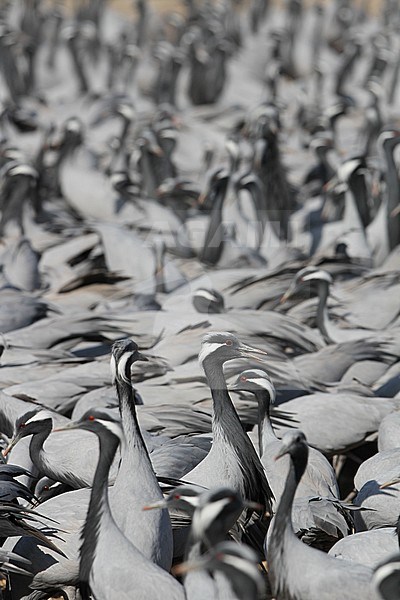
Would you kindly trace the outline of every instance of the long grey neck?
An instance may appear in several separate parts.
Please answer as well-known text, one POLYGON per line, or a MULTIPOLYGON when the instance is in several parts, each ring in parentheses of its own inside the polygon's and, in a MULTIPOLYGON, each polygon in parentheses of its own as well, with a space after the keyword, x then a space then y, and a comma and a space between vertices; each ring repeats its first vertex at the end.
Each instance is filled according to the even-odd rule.
POLYGON ((213 400, 213 420, 212 424, 213 440, 213 451, 217 446, 225 454, 228 448, 235 453, 238 466, 241 471, 241 476, 235 482, 236 489, 246 498, 259 502, 265 505, 267 511, 271 511, 271 499, 273 495, 265 475, 263 467, 253 446, 242 425, 226 388, 222 364, 213 362, 212 358, 206 358, 203 362, 203 366, 209 386, 210 386, 213 400))
MULTIPOLYGON (((40 432, 33 434, 31 440, 29 447, 29 453, 32 462, 39 471, 40 472, 48 472, 50 477, 52 469, 51 460, 49 461, 46 457, 46 449, 44 445, 52 430, 52 423, 50 418, 40 432)), ((71 472, 68 475, 68 481, 60 475, 61 481, 75 488, 80 488, 89 487, 89 481, 79 477, 71 472)), ((53 478, 58 476, 57 473, 53 474, 53 478)))
POLYGON ((349 180, 349 185, 358 211, 361 219, 362 224, 364 228, 367 226, 370 221, 368 201, 368 191, 365 178, 363 174, 358 170, 352 174, 349 180))
POLYGON ((124 149, 126 141, 127 136, 131 125, 131 119, 125 118, 123 118, 123 121, 120 136, 120 145, 119 152, 120 152, 124 149))
POLYGON ((318 281, 318 294, 319 300, 316 319, 318 327, 326 343, 330 344, 334 343, 331 334, 331 328, 329 320, 329 316, 327 306, 327 301, 329 294, 329 283, 324 281, 318 281))
POLYGON ((325 168, 327 180, 331 179, 335 173, 335 171, 330 162, 328 157, 330 149, 329 147, 325 146, 320 146, 317 150, 317 154, 318 158, 325 168))
POLYGON ((210 219, 207 232, 205 237, 200 257, 200 261, 212 264, 216 264, 221 256, 224 243, 224 237, 222 225, 222 212, 227 189, 229 180, 227 177, 226 180, 222 180, 218 185, 215 196, 213 200, 213 204, 210 215, 210 219))
POLYGON ((127 446, 146 456, 150 462, 142 434, 138 422, 133 391, 131 384, 118 379, 116 383, 117 394, 119 403, 119 407, 122 420, 122 424, 126 440, 127 446))
POLYGON ((259 449, 260 456, 262 456, 265 450, 265 447, 269 441, 277 439, 271 424, 270 415, 270 396, 268 392, 264 390, 255 390, 255 396, 258 402, 258 427, 259 449))
POLYGON ((238 434, 243 436, 244 430, 230 397, 227 390, 225 379, 223 372, 223 367, 218 363, 213 363, 212 360, 204 359, 203 366, 209 387, 210 387, 213 400, 213 418, 212 427, 215 440, 221 439, 221 435, 228 441, 238 434))
POLYGON ((91 495, 85 524, 81 535, 82 543, 80 551, 80 568, 79 577, 80 581, 87 584, 94 559, 100 530, 102 517, 106 516, 111 520, 113 520, 110 510, 108 495, 108 482, 109 472, 119 444, 118 438, 110 433, 106 432, 99 437, 99 442, 100 448, 98 465, 95 473, 91 495))
POLYGON ((388 202, 387 205, 387 214, 388 232, 390 251, 400 242, 400 218, 398 215, 394 217, 392 215, 393 210, 396 209, 399 203, 400 191, 400 183, 396 165, 393 157, 394 147, 388 144, 385 144, 384 148, 387 167, 386 177, 388 202))
POLYGON ((192 561, 200 557, 204 550, 203 544, 201 540, 195 539, 190 535, 189 536, 185 552, 185 561, 192 561))
POLYGON ((14 397, 11 403, 8 395, 0 391, 0 430, 9 437, 12 437, 14 430, 14 426, 16 419, 27 411, 27 403, 14 397))
MULTIPOLYGON (((214 580, 208 571, 204 570, 194 570, 187 573, 184 579, 184 585, 186 597, 187 600, 218 600, 217 592, 214 580)), ((189 539, 185 557, 185 560, 190 562, 198 560, 202 554, 202 542, 198 540, 196 541, 191 541, 189 539)))
POLYGON ((44 426, 40 432, 33 434, 31 440, 29 448, 30 457, 33 463, 39 469, 41 469, 42 454, 43 450, 43 446, 50 434, 52 429, 52 423, 49 418, 49 422, 44 426))
MULTIPOLYGON (((112 493, 112 503, 113 511, 117 504, 119 513, 116 519, 119 526, 123 526, 122 517, 126 510, 120 506, 123 496, 119 493, 121 489, 128 490, 130 494, 136 488, 136 498, 149 493, 154 500, 162 497, 158 482, 138 423, 133 391, 131 384, 118 380, 116 386, 123 429, 126 442, 121 452, 121 463, 112 493)), ((150 515, 142 515, 145 519, 149 517, 150 515)))
POLYGON ((397 88, 400 72, 400 53, 399 51, 396 60, 394 69, 392 73, 392 75, 389 92, 388 99, 389 103, 392 104, 394 100, 397 88))
POLYGON ((273 529, 271 536, 271 543, 274 543, 275 547, 283 545, 285 532, 289 532, 289 534, 296 538, 293 528, 291 514, 294 497, 299 483, 305 469, 307 461, 307 449, 304 457, 294 458, 291 457, 290 462, 289 471, 283 493, 275 515, 275 519, 273 529))
POLYGON ((338 96, 343 96, 345 93, 344 88, 344 84, 348 77, 350 73, 352 68, 358 57, 359 51, 358 47, 354 45, 354 46, 345 50, 345 54, 343 62, 339 70, 336 83, 336 87, 335 91, 338 96))

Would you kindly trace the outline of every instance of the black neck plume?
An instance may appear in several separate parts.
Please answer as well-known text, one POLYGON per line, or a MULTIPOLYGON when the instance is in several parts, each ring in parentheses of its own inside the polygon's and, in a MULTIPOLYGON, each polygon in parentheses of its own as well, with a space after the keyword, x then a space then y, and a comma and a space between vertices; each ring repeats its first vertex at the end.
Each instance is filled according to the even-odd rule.
POLYGON ((101 519, 102 515, 110 511, 108 500, 108 478, 111 465, 113 461, 119 444, 119 440, 115 435, 103 429, 100 434, 96 432, 99 438, 100 451, 98 465, 95 473, 93 486, 86 521, 81 534, 82 543, 80 550, 80 564, 79 577, 81 584, 88 584, 90 573, 96 552, 97 543, 101 525, 101 519))
POLYGON ((285 529, 290 529, 294 536, 291 513, 293 502, 297 487, 306 468, 308 455, 308 448, 304 443, 296 449, 296 453, 290 457, 290 466, 285 486, 275 517, 275 521, 271 538, 274 538, 276 545, 282 544, 285 529))
POLYGON ((203 366, 213 399, 213 410, 214 408, 213 422, 223 430, 229 440, 233 435, 238 429, 242 435, 244 430, 227 390, 222 364, 213 362, 213 358, 205 358, 203 366))
POLYGON ((273 494, 265 475, 264 469, 254 448, 241 423, 227 390, 222 365, 211 358, 204 359, 203 366, 213 399, 213 432, 214 442, 219 441, 223 436, 223 443, 228 443, 235 453, 243 476, 243 489, 236 490, 247 498, 260 503, 264 505, 267 511, 271 512, 273 494))
POLYGON ((133 439, 135 444, 141 446, 146 449, 142 434, 138 422, 133 390, 131 383, 118 378, 116 381, 116 387, 119 404, 119 408, 122 420, 125 436, 129 444, 129 440, 133 439), (128 435, 127 427, 133 428, 133 435, 128 435))
POLYGON ((40 453, 43 449, 43 445, 49 436, 52 430, 52 419, 47 419, 43 423, 42 427, 40 431, 32 435, 32 437, 29 448, 30 457, 34 465, 40 453))
POLYGON ((329 294, 329 286, 328 282, 323 281, 319 281, 318 288, 318 293, 319 301, 317 311, 317 325, 326 343, 333 343, 333 341, 329 334, 327 330, 327 325, 329 318, 327 312, 327 301, 329 294))
POLYGON ((264 435, 265 429, 269 429, 273 434, 272 426, 270 420, 270 411, 271 405, 269 392, 265 390, 258 389, 254 393, 258 403, 258 427, 259 449, 259 453, 261 457, 263 453, 263 449, 264 435))

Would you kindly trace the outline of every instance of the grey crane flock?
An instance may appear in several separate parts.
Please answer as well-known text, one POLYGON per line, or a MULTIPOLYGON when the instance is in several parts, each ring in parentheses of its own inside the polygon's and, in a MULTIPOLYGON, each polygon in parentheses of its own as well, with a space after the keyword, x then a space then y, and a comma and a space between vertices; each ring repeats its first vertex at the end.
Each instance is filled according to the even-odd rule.
POLYGON ((118 4, 92 0, 69 3, 24 0, 0 3, 0 444, 4 464, 0 464, 1 595, 10 600, 50 598, 60 594, 69 599, 127 597, 250 600, 301 600, 347 598, 392 598, 398 596, 398 547, 395 533, 399 517, 400 308, 399 43, 400 6, 395 0, 381 0, 373 13, 367 1, 331 0, 323 4, 292 0, 285 3, 182 0, 179 12, 158 12, 149 0, 118 4))

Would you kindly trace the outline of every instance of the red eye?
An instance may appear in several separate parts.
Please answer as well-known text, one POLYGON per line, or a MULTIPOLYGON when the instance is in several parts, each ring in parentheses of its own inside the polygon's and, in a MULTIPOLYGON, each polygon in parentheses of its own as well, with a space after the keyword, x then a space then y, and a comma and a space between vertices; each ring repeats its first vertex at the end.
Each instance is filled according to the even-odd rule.
POLYGON ((49 491, 49 489, 50 489, 48 485, 44 485, 46 486, 43 486, 43 491, 49 491))
POLYGON ((92 415, 89 415, 88 418, 89 421, 94 421, 95 419, 96 418, 92 415))
POLYGON ((230 346, 232 346, 233 342, 233 341, 228 339, 227 341, 226 339, 225 345, 230 346))
POLYGON ((26 427, 26 423, 21 423, 19 426, 19 428, 23 428, 26 427))
POLYGON ((181 495, 180 494, 176 494, 175 493, 174 498, 177 500, 181 499, 181 495))
POLYGON ((240 377, 240 381, 245 382, 247 381, 247 377, 243 375, 240 377))

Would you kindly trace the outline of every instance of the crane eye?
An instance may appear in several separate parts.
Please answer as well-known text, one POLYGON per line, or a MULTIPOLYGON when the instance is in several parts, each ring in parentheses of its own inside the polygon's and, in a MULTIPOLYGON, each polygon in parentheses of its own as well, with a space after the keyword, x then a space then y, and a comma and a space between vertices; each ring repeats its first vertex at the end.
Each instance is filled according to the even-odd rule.
POLYGON ((233 341, 228 339, 228 340, 225 341, 225 345, 230 346, 234 345, 233 344, 233 341))
POLYGON ((50 489, 48 485, 44 485, 43 487, 43 491, 49 491, 49 489, 50 489))
POLYGON ((176 494, 175 493, 174 498, 177 500, 181 499, 181 495, 180 494, 176 494))
POLYGON ((95 419, 96 418, 92 415, 89 415, 88 418, 89 421, 94 421, 95 419))
POLYGON ((26 423, 21 423, 19 426, 19 428, 25 428, 26 427, 26 423))
POLYGON ((240 381, 245 382, 247 381, 247 377, 243 375, 240 377, 240 381))

